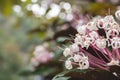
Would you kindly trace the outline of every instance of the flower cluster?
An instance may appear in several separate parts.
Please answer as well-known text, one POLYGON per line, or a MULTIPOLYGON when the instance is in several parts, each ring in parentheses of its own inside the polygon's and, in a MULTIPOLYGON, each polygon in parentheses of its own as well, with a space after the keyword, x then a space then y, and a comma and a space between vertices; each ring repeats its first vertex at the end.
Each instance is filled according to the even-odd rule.
POLYGON ((53 53, 48 51, 47 49, 48 45, 46 42, 45 44, 37 46, 36 47, 34 52, 33 53, 34 55, 32 59, 31 58, 31 62, 34 66, 38 66, 38 65, 46 63, 52 59, 54 55, 53 53))
MULTIPOLYGON (((120 65, 120 32, 120 27, 118 23, 112 15, 108 15, 104 17, 99 17, 95 18, 90 21, 85 25, 79 26, 81 25, 77 25, 77 28, 78 34, 75 36, 73 44, 72 44, 64 50, 63 55, 68 59, 65 62, 65 67, 68 69, 72 69, 74 67, 78 69, 87 69, 92 67, 93 68, 100 68, 105 70, 109 70, 110 66, 115 65, 120 65)), ((115 16, 119 21, 120 15, 120 10, 118 10, 117 12, 116 10, 115 16)))

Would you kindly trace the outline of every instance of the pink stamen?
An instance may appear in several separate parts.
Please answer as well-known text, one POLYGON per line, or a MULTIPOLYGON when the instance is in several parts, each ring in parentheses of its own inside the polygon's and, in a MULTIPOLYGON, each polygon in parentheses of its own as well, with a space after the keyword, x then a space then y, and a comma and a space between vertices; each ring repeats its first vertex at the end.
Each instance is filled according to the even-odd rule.
MULTIPOLYGON (((110 55, 110 53, 108 52, 105 49, 100 49, 97 47, 96 46, 92 45, 93 46, 93 50, 94 48, 101 52, 102 54, 107 60, 110 61, 110 59, 108 58, 109 56, 105 56, 109 54, 110 55), (106 53, 104 54, 104 53, 106 53), (105 54, 107 54, 105 55, 105 54)), ((110 58, 112 58, 110 57, 110 58)))
POLYGON ((103 60, 103 59, 99 54, 96 49, 92 46, 91 46, 93 50, 99 58, 103 60))
POLYGON ((103 67, 99 65, 94 63, 91 61, 90 60, 90 64, 96 67, 100 68, 104 70, 109 71, 109 68, 103 67))
POLYGON ((116 51, 116 58, 119 59, 120 59, 120 54, 119 49, 114 50, 116 51))
POLYGON ((90 58, 95 59, 93 60, 98 61, 102 63, 102 62, 105 63, 107 62, 104 61, 99 59, 92 55, 91 54, 80 47, 80 50, 86 53, 89 57, 90 58))

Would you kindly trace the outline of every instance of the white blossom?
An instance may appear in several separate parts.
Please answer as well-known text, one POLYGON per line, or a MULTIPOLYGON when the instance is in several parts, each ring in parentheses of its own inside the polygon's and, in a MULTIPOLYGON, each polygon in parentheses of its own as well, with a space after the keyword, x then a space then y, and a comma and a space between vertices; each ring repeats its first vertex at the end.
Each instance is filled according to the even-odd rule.
POLYGON ((98 20, 97 24, 98 28, 104 29, 107 30, 110 28, 115 21, 113 17, 114 16, 108 15, 110 16, 107 16, 99 20, 98 20))
POLYGON ((110 30, 116 30, 117 35, 119 35, 120 29, 120 27, 118 23, 116 22, 114 22, 110 28, 110 30))
POLYGON ((104 18, 104 22, 103 26, 104 24, 104 29, 107 30, 111 29, 110 28, 111 26, 112 28, 112 26, 115 21, 113 16, 111 15, 107 16, 105 16, 104 18))
POLYGON ((73 68, 72 65, 71 61, 70 60, 66 60, 65 63, 65 65, 66 69, 70 69, 69 70, 73 68))
POLYGON ((118 30, 114 29, 110 29, 112 30, 108 30, 106 33, 107 39, 109 39, 113 37, 120 35, 119 34, 118 30))
POLYGON ((113 22, 112 27, 111 25, 111 29, 116 29, 116 30, 120 31, 119 28, 120 30, 120 27, 118 23, 117 22, 113 22))
POLYGON ((79 52, 79 48, 78 44, 75 43, 70 46, 70 50, 73 52, 79 52))
POLYGON ((106 39, 97 39, 95 42, 97 47, 100 48, 105 48, 106 46, 106 39))
POLYGON ((98 30, 97 26, 95 22, 89 22, 87 25, 87 29, 91 30, 89 31, 98 30))
POLYGON ((107 15, 109 16, 105 16, 104 19, 105 22, 103 23, 107 22, 112 23, 115 21, 113 16, 111 15, 107 15))
POLYGON ((86 36, 85 39, 85 41, 84 41, 82 46, 86 48, 88 48, 93 41, 93 39, 91 38, 86 36))
POLYGON ((84 25, 80 26, 77 28, 78 33, 81 35, 85 35, 86 33, 86 26, 84 25))
POLYGON ((113 48, 115 49, 120 48, 120 38, 118 37, 113 37, 111 40, 111 44, 112 48, 113 48))
POLYGON ((102 29, 106 27, 104 21, 104 19, 100 19, 99 21, 98 19, 97 26, 98 28, 102 29))
POLYGON ((120 10, 117 10, 115 13, 116 18, 120 20, 120 10))
POLYGON ((54 56, 54 54, 46 49, 46 48, 48 48, 43 45, 38 45, 40 46, 35 47, 35 51, 33 52, 34 54, 32 58, 31 63, 35 65, 36 63, 37 65, 36 66, 42 63, 46 63, 51 60, 54 56))
POLYGON ((98 33, 95 31, 93 31, 89 33, 89 36, 94 40, 98 39, 99 37, 98 33))
POLYGON ((40 45, 38 46, 36 46, 34 52, 33 51, 34 55, 35 56, 37 56, 41 53, 43 53, 47 50, 43 47, 45 46, 40 45))
POLYGON ((75 54, 73 58, 73 59, 75 62, 79 62, 79 60, 83 57, 79 54, 75 54))
POLYGON ((83 43, 82 36, 78 34, 76 34, 76 38, 74 40, 75 43, 79 45, 82 45, 83 43))
POLYGON ((71 51, 70 48, 65 48, 65 49, 63 53, 63 54, 66 58, 68 55, 71 55, 71 51))
POLYGON ((79 62, 79 66, 78 69, 88 69, 89 68, 89 64, 88 57, 84 56, 84 58, 83 56, 79 62))

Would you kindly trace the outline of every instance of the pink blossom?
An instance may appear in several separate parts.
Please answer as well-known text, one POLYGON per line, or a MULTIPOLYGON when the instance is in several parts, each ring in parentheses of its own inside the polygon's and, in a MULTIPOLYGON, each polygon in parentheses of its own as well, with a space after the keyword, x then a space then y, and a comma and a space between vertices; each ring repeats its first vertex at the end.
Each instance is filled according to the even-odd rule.
MULTIPOLYGON (((101 68, 101 69, 109 71, 110 66, 114 65, 119 66, 120 66, 120 26, 117 22, 112 15, 106 15, 108 16, 93 19, 85 25, 85 24, 81 26, 82 25, 78 25, 77 28, 78 33, 77 33, 75 38, 73 44, 70 45, 71 47, 69 51, 71 51, 71 54, 74 54, 68 56, 66 61, 69 61, 69 66, 66 65, 66 68, 73 68, 75 67, 71 66, 74 65, 78 66, 76 67, 75 68, 80 69, 87 69, 91 67, 94 68, 101 68), (110 47, 111 49, 111 50, 109 49, 110 47)), ((120 11, 116 11, 115 16, 118 18, 120 15, 120 11)))
POLYGON ((45 46, 43 45, 38 45, 40 46, 36 46, 35 49, 33 57, 31 61, 31 63, 36 65, 36 66, 42 63, 46 63, 52 59, 54 55, 52 52, 48 51, 46 45, 45 46))

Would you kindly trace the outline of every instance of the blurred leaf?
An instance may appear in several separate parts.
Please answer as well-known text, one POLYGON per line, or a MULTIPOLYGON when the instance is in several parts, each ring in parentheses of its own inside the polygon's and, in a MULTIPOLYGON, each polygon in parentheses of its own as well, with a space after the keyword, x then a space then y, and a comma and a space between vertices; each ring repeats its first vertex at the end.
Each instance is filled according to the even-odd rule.
POLYGON ((71 77, 58 77, 60 78, 51 79, 54 80, 67 80, 71 77))
POLYGON ((63 50, 59 49, 60 50, 56 50, 54 56, 53 60, 57 61, 55 60, 59 61, 60 56, 62 56, 62 54, 63 50))
POLYGON ((63 42, 68 39, 70 38, 67 37, 58 37, 57 40, 57 42, 63 42))
POLYGON ((66 74, 70 72, 69 71, 66 71, 62 72, 56 75, 52 80, 67 80, 71 77, 62 77, 66 74))
POLYGON ((83 70, 73 69, 71 70, 65 70, 62 72, 56 75, 52 80, 61 80, 59 79, 63 80, 61 79, 65 80, 63 79, 67 80, 71 77, 62 77, 65 76, 69 76, 76 77, 72 75, 74 74, 75 72, 80 79, 81 74, 83 74, 89 71, 90 70, 83 70))
POLYGON ((35 74, 40 74, 46 76, 53 73, 55 70, 56 72, 56 68, 54 68, 44 67, 46 66, 39 68, 36 70, 34 70, 36 71, 32 73, 35 74))
POLYGON ((68 22, 68 26, 69 26, 67 29, 59 31, 55 33, 54 37, 55 41, 58 37, 71 37, 72 34, 74 37, 77 32, 75 28, 74 30, 73 26, 72 28, 68 22))
POLYGON ((22 3, 19 1, 21 0, 1 0, 0 3, 0 11, 5 15, 10 15, 11 14, 13 10, 12 9, 13 5, 22 3))
POLYGON ((114 14, 115 10, 116 10, 116 6, 112 4, 108 3, 90 3, 92 4, 88 4, 88 6, 85 6, 85 10, 86 9, 88 13, 90 13, 95 16, 96 15, 101 15, 106 16, 104 15, 109 14, 109 8, 110 10, 110 14, 114 14))
POLYGON ((45 76, 47 76, 51 74, 51 76, 53 72, 54 73, 55 72, 57 68, 53 67, 55 68, 51 67, 43 66, 36 67, 38 68, 31 66, 33 65, 30 65, 28 66, 19 72, 20 75, 25 75, 23 76, 28 75, 34 75, 39 74, 45 76), (31 69, 34 68, 33 70, 31 69), (35 70, 34 71, 34 69, 35 69, 35 70))

